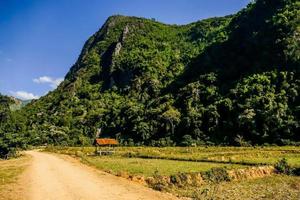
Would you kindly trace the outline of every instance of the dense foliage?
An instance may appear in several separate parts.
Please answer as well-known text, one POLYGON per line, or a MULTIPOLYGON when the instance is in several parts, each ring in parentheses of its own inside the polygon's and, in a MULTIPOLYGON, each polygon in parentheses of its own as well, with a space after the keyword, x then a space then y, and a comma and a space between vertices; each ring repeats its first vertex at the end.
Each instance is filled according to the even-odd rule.
POLYGON ((284 144, 294 144, 300 141, 299 129, 300 111, 299 87, 300 47, 300 2, 296 0, 257 0, 235 15, 218 18, 213 18, 182 26, 162 24, 153 20, 132 17, 116 16, 110 17, 100 30, 87 41, 78 60, 67 75, 64 82, 54 91, 34 102, 17 112, 16 116, 25 116, 21 122, 21 131, 33 145, 43 144, 84 145, 91 143, 97 128, 103 128, 102 137, 116 137, 124 144, 129 145, 140 144, 158 146, 179 145, 212 144, 239 145, 244 146, 267 143, 284 144))
POLYGON ((25 139, 25 135, 23 131, 25 131, 26 130, 23 116, 18 115, 20 114, 15 113, 15 114, 11 112, 16 106, 16 99, 11 98, 0 94, 0 159, 15 156, 17 147, 18 148, 23 148, 28 141, 25 139))

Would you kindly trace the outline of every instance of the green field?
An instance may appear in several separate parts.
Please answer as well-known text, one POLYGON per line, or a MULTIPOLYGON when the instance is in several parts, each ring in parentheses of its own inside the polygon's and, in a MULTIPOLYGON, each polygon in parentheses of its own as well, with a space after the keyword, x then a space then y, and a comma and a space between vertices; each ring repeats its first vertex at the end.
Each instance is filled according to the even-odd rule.
POLYGON ((104 156, 106 157, 84 157, 84 161, 92 165, 97 167, 99 169, 106 171, 110 171, 115 174, 126 171, 130 175, 141 175, 146 177, 151 176, 158 175, 156 174, 162 175, 166 175, 166 176, 180 173, 185 172, 183 173, 201 172, 210 170, 213 167, 226 167, 227 169, 240 168, 246 166, 225 164, 214 163, 200 162, 178 161, 171 160, 153 159, 129 158, 124 158, 116 156, 110 157, 104 156))
MULTIPOLYGON (((166 147, 162 148, 152 147, 120 147, 116 148, 116 153, 115 155, 123 157, 150 158, 169 160, 196 161, 207 162, 238 164, 253 165, 261 164, 264 165, 272 165, 282 158, 286 158, 291 165, 296 166, 300 166, 300 147, 285 146, 287 147, 166 147)), ((92 154, 96 150, 92 147, 74 147, 66 148, 60 147, 52 149, 51 150, 51 146, 48 150, 66 154, 76 154, 76 152, 81 152, 84 154, 92 154)))

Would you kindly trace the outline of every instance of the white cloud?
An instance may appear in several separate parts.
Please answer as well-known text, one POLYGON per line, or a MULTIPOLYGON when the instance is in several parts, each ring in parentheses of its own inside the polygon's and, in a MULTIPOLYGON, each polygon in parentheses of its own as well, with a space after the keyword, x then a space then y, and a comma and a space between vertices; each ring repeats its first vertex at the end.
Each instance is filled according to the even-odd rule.
POLYGON ((43 76, 38 78, 33 79, 34 82, 37 83, 47 83, 52 82, 52 78, 47 76, 43 76))
POLYGON ((57 79, 47 76, 41 76, 41 77, 33 79, 33 82, 40 84, 50 84, 48 85, 54 89, 65 79, 61 78, 55 78, 57 79))
POLYGON ((33 94, 25 91, 21 91, 13 92, 15 91, 10 91, 10 92, 14 97, 24 100, 38 99, 40 97, 38 96, 33 94))

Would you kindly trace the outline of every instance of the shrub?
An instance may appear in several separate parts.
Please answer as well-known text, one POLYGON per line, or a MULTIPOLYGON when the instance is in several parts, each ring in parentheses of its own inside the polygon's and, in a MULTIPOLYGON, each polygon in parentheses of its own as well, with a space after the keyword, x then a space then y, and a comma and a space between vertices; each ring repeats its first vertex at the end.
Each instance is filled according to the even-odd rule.
POLYGON ((17 149, 12 147, 2 146, 0 146, 0 159, 7 159, 17 157, 18 153, 17 154, 17 149))
POLYGON ((204 179, 214 183, 218 183, 226 181, 230 181, 230 177, 226 169, 227 168, 212 168, 212 169, 208 171, 203 173, 203 177, 204 179))
POLYGON ((191 175, 190 174, 182 173, 178 173, 180 174, 170 176, 170 179, 171 183, 175 184, 180 187, 183 187, 185 185, 190 185, 192 181, 191 179, 192 179, 191 175))
POLYGON ((192 146, 193 143, 195 143, 195 141, 192 137, 191 135, 184 135, 181 142, 181 146, 192 146))
POLYGON ((284 158, 280 160, 274 165, 276 166, 274 166, 278 173, 282 173, 284 174, 291 175, 293 171, 292 167, 289 165, 286 158, 284 158))
POLYGON ((237 135, 235 139, 234 139, 237 145, 241 147, 250 147, 251 145, 251 143, 247 141, 242 137, 244 136, 237 135))
POLYGON ((281 145, 286 146, 300 146, 300 142, 292 141, 289 139, 281 139, 280 141, 281 145))
POLYGON ((298 168, 294 168, 293 171, 293 175, 298 176, 300 176, 300 167, 296 167, 298 168))
POLYGON ((146 181, 150 187, 151 187, 155 190, 162 191, 167 190, 168 186, 169 188, 170 181, 170 177, 160 175, 159 171, 157 170, 155 170, 153 178, 148 178, 146 181))
POLYGON ((156 147, 167 147, 174 146, 177 144, 169 137, 164 137, 166 138, 161 138, 157 140, 152 140, 150 141, 149 146, 156 147))

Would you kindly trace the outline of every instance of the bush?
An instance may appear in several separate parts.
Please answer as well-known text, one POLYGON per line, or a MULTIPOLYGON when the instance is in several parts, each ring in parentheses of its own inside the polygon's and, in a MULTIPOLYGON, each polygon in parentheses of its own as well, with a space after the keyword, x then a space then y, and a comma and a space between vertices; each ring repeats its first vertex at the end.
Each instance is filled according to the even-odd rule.
POLYGON ((230 181, 230 177, 226 169, 227 168, 212 168, 212 169, 208 171, 203 173, 203 177, 204 179, 214 183, 218 183, 226 181, 230 181))
POLYGON ((292 141, 288 139, 283 139, 279 142, 281 142, 281 145, 286 146, 300 146, 300 142, 292 141))
POLYGON ((284 174, 291 175, 293 171, 292 167, 289 165, 286 158, 284 158, 280 160, 274 165, 276 166, 274 166, 278 173, 282 173, 284 174))
POLYGON ((195 141, 192 137, 191 135, 184 135, 180 144, 182 146, 192 146, 195 142, 195 141))
POLYGON ((171 183, 172 183, 180 187, 184 187, 182 186, 191 184, 191 175, 184 173, 178 173, 180 174, 170 176, 170 179, 171 183))
POLYGON ((300 176, 300 167, 296 168, 294 168, 293 171, 293 175, 298 176, 300 176))
POLYGON ((157 140, 151 140, 151 142, 147 145, 154 147, 167 147, 174 146, 177 144, 169 137, 164 137, 166 138, 161 138, 157 140))
POLYGON ((16 148, 10 147, 6 145, 1 145, 0 143, 0 159, 7 159, 12 158, 17 156, 17 153, 16 148))
POLYGON ((250 147, 251 145, 251 143, 247 141, 242 137, 244 136, 237 135, 235 139, 234 140, 238 146, 243 147, 250 147))

